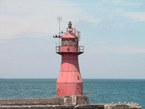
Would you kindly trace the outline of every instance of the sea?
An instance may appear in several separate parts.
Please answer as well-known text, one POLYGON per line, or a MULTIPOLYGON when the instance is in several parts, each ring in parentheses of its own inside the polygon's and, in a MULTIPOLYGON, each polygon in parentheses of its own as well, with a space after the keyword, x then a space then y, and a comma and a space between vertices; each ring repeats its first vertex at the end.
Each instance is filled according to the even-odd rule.
MULTIPOLYGON (((126 103, 130 102, 137 103, 143 108, 141 109, 145 109, 145 79, 83 79, 83 94, 87 96, 88 94, 90 103, 120 103, 118 102, 122 103, 126 102, 126 103)), ((0 79, 0 99, 19 98, 44 98, 53 97, 56 93, 56 79, 0 79)))

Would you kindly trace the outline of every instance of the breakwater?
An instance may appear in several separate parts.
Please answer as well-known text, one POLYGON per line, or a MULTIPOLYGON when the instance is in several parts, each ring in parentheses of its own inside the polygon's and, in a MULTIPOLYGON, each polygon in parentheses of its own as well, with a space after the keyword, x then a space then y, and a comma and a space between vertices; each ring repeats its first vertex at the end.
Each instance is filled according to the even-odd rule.
POLYGON ((88 97, 86 96, 55 96, 52 98, 46 98, 24 99, 1 99, 0 102, 0 109, 141 109, 141 105, 140 107, 139 104, 131 103, 116 103, 118 104, 112 103, 107 103, 93 104, 89 104, 89 99, 85 99, 88 97))

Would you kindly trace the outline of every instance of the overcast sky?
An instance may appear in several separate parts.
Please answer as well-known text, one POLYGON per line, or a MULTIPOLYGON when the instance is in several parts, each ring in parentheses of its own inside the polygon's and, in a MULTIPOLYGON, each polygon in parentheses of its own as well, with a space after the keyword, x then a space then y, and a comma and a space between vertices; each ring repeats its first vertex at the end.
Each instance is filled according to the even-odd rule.
POLYGON ((145 79, 145 0, 78 0, 0 0, 0 78, 58 78, 61 62, 61 56, 55 53, 55 47, 59 40, 52 37, 54 34, 58 34, 58 25, 57 16, 62 16, 61 29, 63 32, 67 27, 68 21, 72 21, 72 25, 81 32, 81 38, 80 45, 85 46, 85 53, 79 56, 80 71, 83 78, 95 78, 100 79, 105 78, 112 79, 110 78, 119 79, 145 79))

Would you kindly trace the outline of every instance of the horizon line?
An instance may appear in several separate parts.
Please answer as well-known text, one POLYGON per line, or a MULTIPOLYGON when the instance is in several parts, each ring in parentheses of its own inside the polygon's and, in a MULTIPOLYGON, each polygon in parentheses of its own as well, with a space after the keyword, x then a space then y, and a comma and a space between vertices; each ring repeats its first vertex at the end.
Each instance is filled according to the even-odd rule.
MULTIPOLYGON (((84 79, 145 79, 145 78, 81 78, 84 79)), ((1 79, 58 79, 56 78, 0 78, 1 79)))

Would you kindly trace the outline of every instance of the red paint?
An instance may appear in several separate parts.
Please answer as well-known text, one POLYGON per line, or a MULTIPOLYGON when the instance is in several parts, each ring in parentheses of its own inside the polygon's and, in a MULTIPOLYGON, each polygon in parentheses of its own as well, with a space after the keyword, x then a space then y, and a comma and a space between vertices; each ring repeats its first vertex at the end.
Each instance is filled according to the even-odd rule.
POLYGON ((64 36, 54 36, 54 38, 61 38, 61 46, 56 46, 56 52, 62 56, 62 60, 61 65, 60 72, 59 76, 57 80, 57 90, 56 95, 60 96, 75 95, 83 95, 83 82, 80 73, 78 59, 78 55, 82 54, 84 51, 84 50, 83 46, 78 46, 79 44, 79 35, 80 33, 76 29, 71 27, 71 22, 69 22, 67 30, 64 36))

